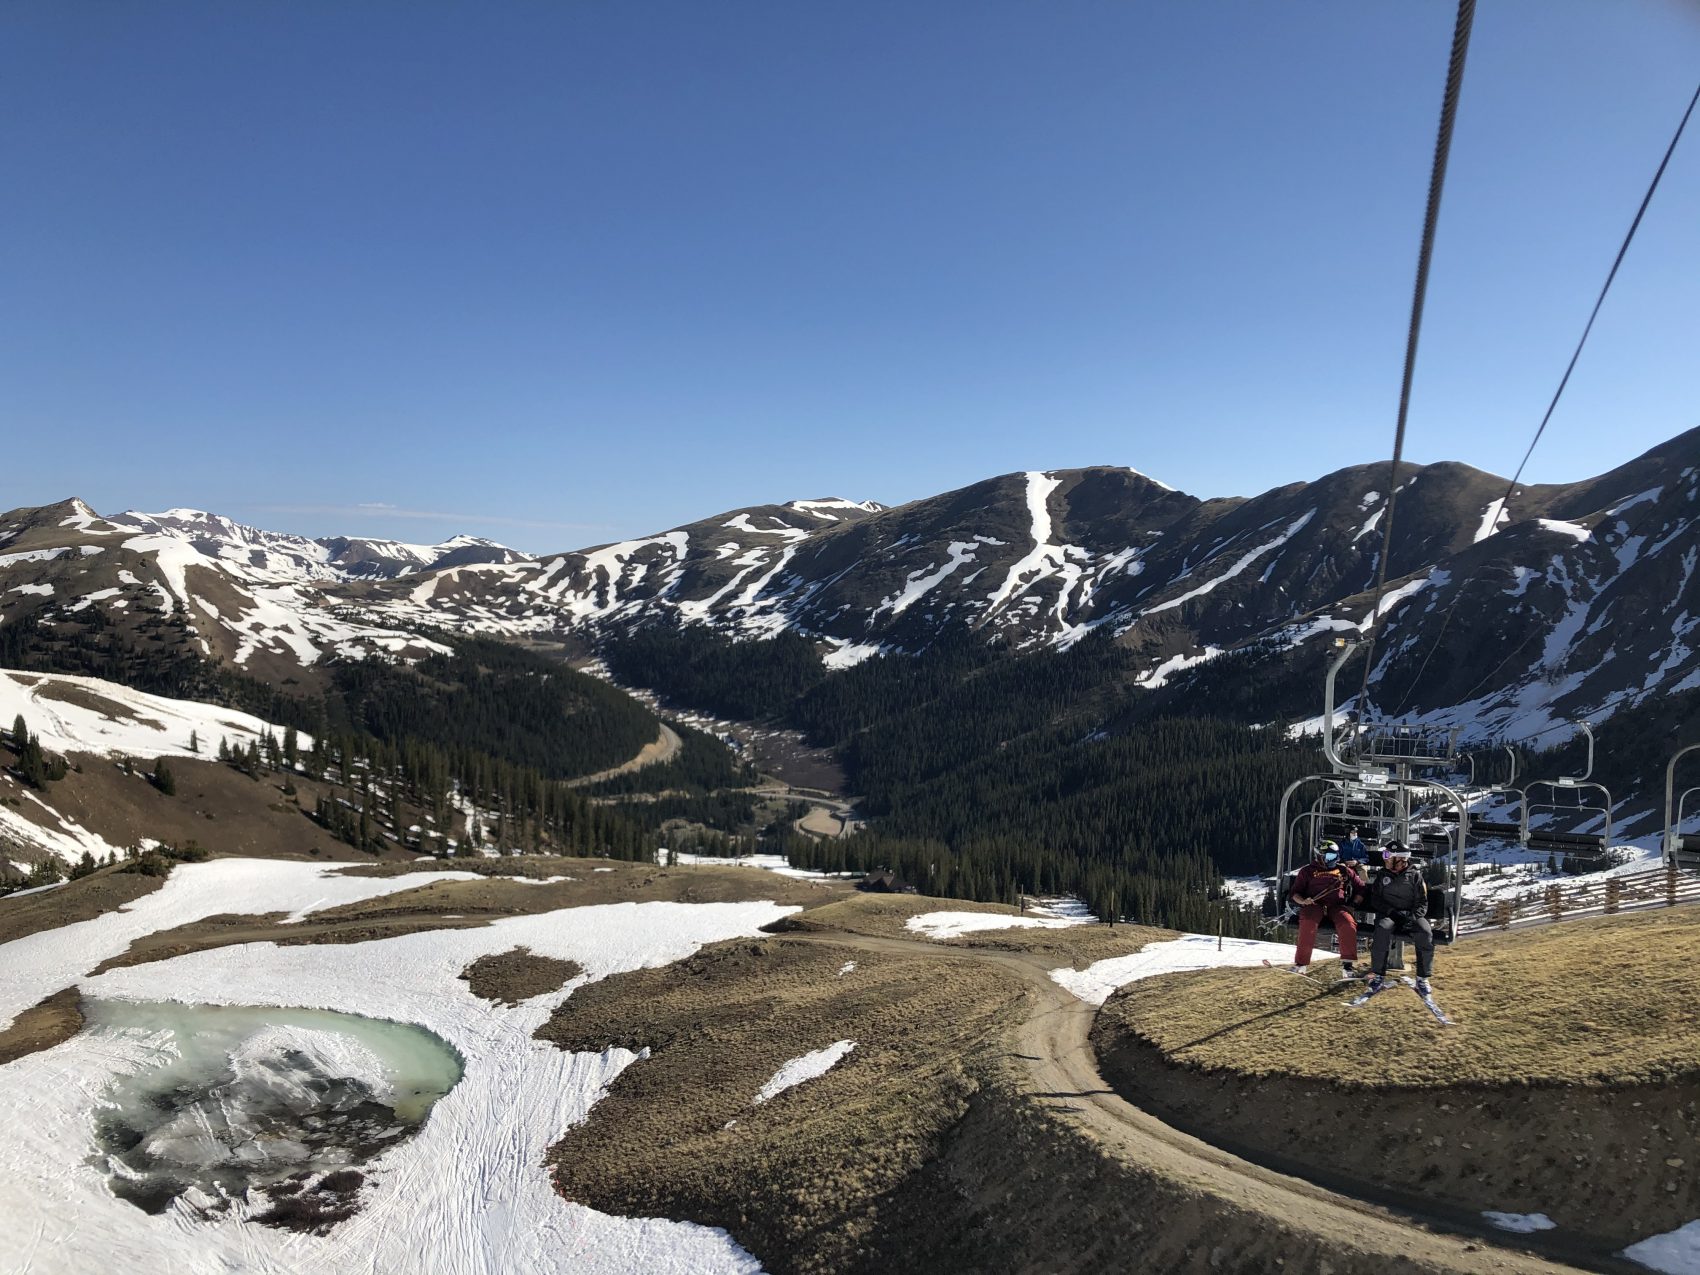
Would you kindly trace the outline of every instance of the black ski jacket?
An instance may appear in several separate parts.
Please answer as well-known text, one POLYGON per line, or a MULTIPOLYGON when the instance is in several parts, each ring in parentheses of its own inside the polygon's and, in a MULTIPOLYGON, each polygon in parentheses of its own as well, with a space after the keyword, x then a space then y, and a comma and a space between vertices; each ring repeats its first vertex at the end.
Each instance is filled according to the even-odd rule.
POLYGON ((1421 916, 1426 912, 1428 892, 1420 870, 1412 866, 1397 874, 1385 867, 1377 870, 1371 878, 1368 895, 1368 908, 1378 917, 1394 915, 1421 916))

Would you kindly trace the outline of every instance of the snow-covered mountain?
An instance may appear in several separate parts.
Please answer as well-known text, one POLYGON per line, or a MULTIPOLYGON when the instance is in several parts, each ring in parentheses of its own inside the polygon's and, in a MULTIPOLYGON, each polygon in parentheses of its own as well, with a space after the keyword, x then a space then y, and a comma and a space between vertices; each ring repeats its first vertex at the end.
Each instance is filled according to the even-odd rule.
MULTIPOLYGON (((1331 638, 1367 629, 1389 495, 1387 465, 1372 463, 1246 498, 1200 500, 1124 467, 1013 473, 895 508, 831 497, 740 509, 629 541, 533 559, 480 540, 431 546, 277 535, 190 511, 99 518, 78 501, 0 516, 0 617, 181 602, 208 648, 233 660, 308 664, 327 655, 420 651, 434 644, 413 631, 425 626, 498 635, 602 637, 641 625, 701 626, 742 641, 789 632, 815 640, 829 666, 923 650, 948 631, 968 629, 1013 649, 1063 648, 1102 632, 1136 652, 1140 684, 1156 690, 1201 674, 1228 652, 1315 671, 1331 638)), ((1692 431, 1603 476, 1578 483, 1520 488, 1503 511, 1504 479, 1455 463, 1401 468, 1383 636, 1371 689, 1376 702, 1495 728, 1527 729, 1700 683, 1700 655, 1691 643, 1700 608, 1692 571, 1699 553, 1700 431, 1692 431)))
POLYGON ((145 615, 181 610, 203 652, 281 679, 330 655, 358 658, 374 650, 417 655, 442 646, 413 634, 346 614, 333 587, 468 564, 527 562, 527 556, 490 541, 461 536, 431 547, 391 541, 341 538, 319 540, 250 527, 218 515, 187 509, 101 516, 76 499, 41 508, 15 510, 0 517, 0 622, 30 615, 51 624, 98 607, 107 620, 126 625, 145 615))

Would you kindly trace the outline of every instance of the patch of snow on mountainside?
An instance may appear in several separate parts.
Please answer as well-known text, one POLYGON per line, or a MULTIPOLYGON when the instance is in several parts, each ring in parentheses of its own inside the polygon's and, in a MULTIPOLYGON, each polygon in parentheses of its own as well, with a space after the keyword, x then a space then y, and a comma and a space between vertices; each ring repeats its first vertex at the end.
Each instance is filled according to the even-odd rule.
MULTIPOLYGON (((416 1135, 367 1161, 359 1215, 320 1236, 249 1224, 254 1208, 242 1200, 221 1220, 202 1221, 189 1210, 154 1217, 113 1196, 93 1158, 89 1113, 114 1076, 148 1065, 145 1049, 108 1033, 88 1032, 10 1065, 0 1101, 0 1160, 7 1172, 11 1225, 32 1241, 20 1270, 27 1275, 69 1275, 109 1265, 114 1254, 147 1253, 150 1268, 202 1275, 238 1270, 268 1275, 313 1271, 429 1271, 458 1275, 517 1271, 609 1275, 644 1272, 754 1275, 761 1267, 722 1230, 662 1219, 611 1217, 563 1199, 554 1191, 545 1161, 549 1147, 586 1116, 622 1071, 645 1057, 617 1047, 600 1053, 569 1053, 534 1039, 534 1033, 579 986, 630 970, 659 967, 692 955, 706 944, 750 935, 795 909, 767 903, 624 903, 505 918, 485 927, 433 931, 348 945, 247 944, 199 952, 80 980, 86 994, 109 999, 314 1008, 420 1025, 443 1039, 464 1061, 463 1077, 434 1107, 416 1135), (458 975, 471 961, 521 946, 584 970, 559 991, 507 1007, 481 1000, 458 975)), ((222 864, 180 866, 176 877, 222 864)))
MULTIPOLYGON (((1100 960, 1079 971, 1066 967, 1050 970, 1050 977, 1082 1001, 1101 1006, 1115 990, 1130 983, 1162 974, 1228 966, 1257 966, 1266 961, 1276 964, 1291 964, 1294 949, 1291 945, 1202 935, 1184 935, 1179 938, 1146 944, 1138 954, 1100 960)), ((1331 954, 1317 953, 1316 960, 1333 959, 1331 954)))
POLYGON ((1536 520, 1539 527, 1544 530, 1573 537, 1579 542, 1587 542, 1593 534, 1590 529, 1571 522, 1540 518, 1536 520))
POLYGON ((910 917, 905 924, 905 929, 939 941, 960 937, 966 934, 1014 928, 1037 928, 1052 929, 1067 928, 1088 923, 1096 918, 1073 916, 1045 915, 1015 915, 997 912, 936 911, 910 917))
POLYGON ((804 529, 791 527, 781 522, 769 527, 760 527, 752 524, 748 513, 741 513, 723 524, 727 528, 753 534, 777 536, 789 540, 800 540, 808 538, 810 532, 804 529))
POLYGON ((1211 592, 1227 581, 1241 574, 1261 558, 1284 545, 1296 534, 1312 521, 1317 511, 1313 508, 1295 520, 1278 536, 1246 553, 1222 574, 1180 596, 1144 609, 1140 614, 1144 617, 1180 607, 1187 602, 1211 592))
POLYGON ((871 628, 881 614, 887 611, 894 617, 901 614, 964 564, 974 560, 978 545, 974 542, 952 541, 947 548, 949 558, 943 565, 910 573, 903 589, 884 600, 869 613, 866 626, 871 628))
POLYGON ((885 507, 877 502, 867 501, 857 502, 839 498, 828 498, 815 500, 796 500, 788 502, 785 507, 807 513, 827 521, 841 521, 838 516, 827 511, 834 510, 853 510, 871 513, 882 511, 885 507))
POLYGON ((1163 688, 1174 674, 1201 665, 1223 654, 1223 648, 1206 646, 1200 654, 1195 655, 1179 654, 1171 657, 1135 679, 1138 685, 1151 689, 1163 688))
POLYGON ((1481 522, 1473 537, 1472 543, 1478 543, 1494 534, 1509 521, 1509 514, 1505 507, 1506 502, 1503 497, 1493 501, 1485 508, 1481 522))
POLYGON ((842 643, 822 657, 823 666, 831 670, 838 670, 850 668, 874 656, 882 654, 884 648, 878 644, 852 644, 840 639, 828 639, 842 643))
POLYGON ((1623 1256, 1663 1275, 1693 1275, 1700 1270, 1700 1218, 1688 1223, 1674 1231, 1650 1237, 1622 1250, 1623 1256))
MULTIPOLYGON (((986 608, 988 613, 996 612, 1019 590, 1025 590, 1054 574, 1064 574, 1064 599, 1081 569, 1068 561, 1068 546, 1051 543, 1052 525, 1047 498, 1061 485, 1061 480, 1046 473, 1031 471, 1025 474, 1027 504, 1034 547, 1011 567, 999 588, 989 597, 986 608)), ((1058 608, 1064 601, 1059 597, 1058 608)))
MULTIPOLYGON (((8 725, 19 712, 47 750, 60 753, 78 752, 145 759, 197 756, 188 746, 191 733, 197 734, 201 757, 214 755, 220 737, 245 747, 268 732, 281 739, 284 729, 237 710, 147 694, 118 684, 88 677, 0 670, 0 716, 8 725)), ((302 736, 302 747, 311 747, 311 737, 302 736)))
POLYGON ((0 555, 0 569, 31 562, 43 562, 55 559, 69 552, 67 547, 25 551, 0 555))
POLYGON ((1166 491, 1175 492, 1176 488, 1148 474, 1131 467, 1125 467, 1127 472, 1141 478, 1166 491))

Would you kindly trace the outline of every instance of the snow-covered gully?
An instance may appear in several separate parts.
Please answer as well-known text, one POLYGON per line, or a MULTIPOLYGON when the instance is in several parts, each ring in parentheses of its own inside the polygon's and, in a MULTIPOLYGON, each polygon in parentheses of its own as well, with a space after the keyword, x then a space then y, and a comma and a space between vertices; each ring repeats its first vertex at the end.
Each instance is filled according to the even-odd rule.
POLYGON ((1342 1193, 1341 1184, 1321 1184, 1254 1162, 1180 1131, 1117 1095, 1102 1078, 1089 1036, 1097 1006, 1056 981, 1055 960, 1039 954, 834 932, 791 935, 797 941, 829 944, 869 952, 988 962, 1029 984, 1035 998, 1018 1031, 1013 1050, 1026 1067, 1028 1091, 1052 1100, 1090 1135, 1121 1158, 1279 1223, 1299 1225, 1330 1242, 1341 1255, 1341 1270, 1399 1269, 1477 1275, 1485 1271, 1554 1273, 1598 1266, 1599 1253, 1570 1253, 1562 1240, 1536 1235, 1521 1237, 1552 1258, 1502 1247, 1504 1236, 1475 1214, 1438 1212, 1419 1197, 1388 1192, 1379 1204, 1342 1193))

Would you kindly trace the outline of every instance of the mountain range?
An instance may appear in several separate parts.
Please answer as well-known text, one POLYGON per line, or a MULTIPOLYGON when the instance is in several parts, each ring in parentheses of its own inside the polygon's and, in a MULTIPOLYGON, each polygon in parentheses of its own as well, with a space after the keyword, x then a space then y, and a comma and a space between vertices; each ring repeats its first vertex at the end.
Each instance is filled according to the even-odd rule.
MULTIPOLYGON (((1015 652, 1067 648, 1096 633, 1133 653, 1136 686, 1177 696, 1221 678, 1219 668, 1259 664, 1273 680, 1318 670, 1330 639, 1368 630, 1390 493, 1387 464, 1359 464, 1248 498, 1198 499, 1127 468, 1100 467, 1006 474, 900 507, 830 497, 743 508, 629 541, 536 557, 468 536, 429 546, 356 538, 313 539, 261 530, 196 510, 100 515, 76 499, 0 514, 0 628, 24 619, 51 627, 89 620, 123 626, 161 610, 182 612, 203 653, 270 681, 310 681, 325 661, 445 651, 441 631, 594 644, 641 627, 699 628, 742 643, 789 633, 812 642, 827 669, 923 653, 947 635, 973 634, 1015 652)), ((1700 687, 1700 596, 1695 585, 1700 429, 1680 436, 1603 475, 1577 483, 1519 487, 1502 509, 1507 480, 1457 463, 1400 466, 1379 654, 1368 685, 1373 704, 1492 735, 1531 736, 1653 696, 1700 687)), ((1302 702, 1315 704, 1315 678, 1306 676, 1302 702)))

